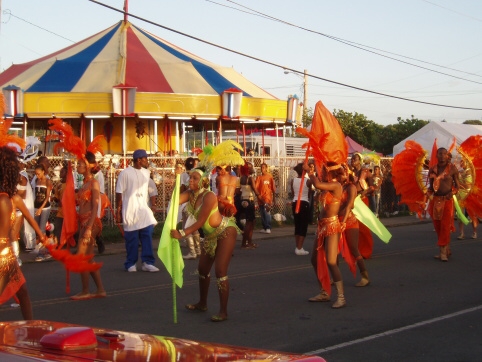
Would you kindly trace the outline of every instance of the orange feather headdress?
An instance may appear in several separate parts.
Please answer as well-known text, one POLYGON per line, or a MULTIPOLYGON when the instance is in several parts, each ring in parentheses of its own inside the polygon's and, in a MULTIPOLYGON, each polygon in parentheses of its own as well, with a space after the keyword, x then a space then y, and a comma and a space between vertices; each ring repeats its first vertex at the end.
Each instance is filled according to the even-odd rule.
MULTIPOLYGON (((22 149, 24 149, 26 144, 25 140, 15 135, 8 134, 8 132, 13 121, 13 120, 0 119, 0 147, 7 146, 10 144, 16 144, 22 149)), ((6 105, 5 104, 5 100, 3 94, 0 94, 0 117, 2 117, 5 112, 6 105)))
POLYGON ((61 119, 56 118, 49 120, 49 129, 58 133, 58 134, 47 136, 46 141, 57 140, 61 141, 54 146, 54 153, 58 155, 61 148, 74 155, 79 159, 84 159, 86 151, 89 151, 93 153, 99 152, 103 155, 104 153, 99 143, 104 139, 104 135, 99 135, 94 138, 87 148, 84 141, 79 137, 74 135, 72 127, 61 119))
POLYGON ((303 128, 297 128, 296 132, 307 137, 309 141, 302 146, 307 149, 307 155, 311 153, 314 157, 317 168, 320 171, 323 164, 329 162, 333 162, 341 164, 346 162, 348 154, 348 146, 344 134, 338 121, 334 115, 325 107, 321 101, 318 101, 315 107, 310 131, 303 128))

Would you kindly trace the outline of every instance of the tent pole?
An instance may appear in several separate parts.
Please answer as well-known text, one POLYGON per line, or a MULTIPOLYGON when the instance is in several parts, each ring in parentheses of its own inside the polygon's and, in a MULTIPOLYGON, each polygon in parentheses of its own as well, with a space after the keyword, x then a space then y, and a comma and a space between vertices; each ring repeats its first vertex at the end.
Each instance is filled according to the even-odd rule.
POLYGON ((279 137, 278 133, 279 127, 278 129, 278 124, 275 124, 276 135, 277 147, 277 156, 278 160, 280 156, 279 141, 279 137))
POLYGON ((123 144, 122 142, 123 151, 124 161, 126 158, 126 119, 127 118, 123 117, 123 124, 122 122, 123 130, 123 144))
POLYGON ((156 154, 159 151, 158 146, 158 122, 156 118, 154 121, 153 127, 154 129, 154 138, 155 142, 154 143, 154 148, 156 154))
POLYGON ((242 125, 243 139, 244 153, 245 157, 247 155, 246 142, 245 124, 243 121, 242 125))

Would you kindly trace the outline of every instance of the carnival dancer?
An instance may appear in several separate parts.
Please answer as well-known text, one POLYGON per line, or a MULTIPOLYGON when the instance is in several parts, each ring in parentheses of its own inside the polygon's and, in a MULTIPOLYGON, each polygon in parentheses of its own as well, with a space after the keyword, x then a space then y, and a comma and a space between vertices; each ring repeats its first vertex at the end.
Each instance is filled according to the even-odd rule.
MULTIPOLYGON (((47 246, 52 256, 63 263, 67 271, 79 272, 81 276, 82 290, 78 294, 71 296, 71 300, 85 300, 93 298, 104 298, 106 294, 100 275, 100 268, 102 264, 93 262, 94 255, 95 239, 102 229, 102 223, 98 216, 98 207, 100 200, 100 193, 99 184, 92 174, 92 170, 96 164, 94 152, 102 152, 100 142, 103 136, 96 136, 87 148, 83 140, 73 134, 71 126, 57 118, 49 120, 50 127, 55 133, 48 140, 57 138, 61 141, 54 146, 55 154, 62 148, 76 157, 78 162, 77 172, 83 175, 83 186, 74 194, 74 182, 70 162, 68 168, 66 185, 62 198, 62 205, 64 218, 60 242, 56 245, 47 246), (75 255, 70 254, 70 250, 62 248, 67 242, 72 243, 74 233, 78 230, 79 238, 77 245, 77 251, 75 255), (89 290, 89 277, 92 277, 97 289, 92 295, 89 290), (78 215, 76 211, 76 203, 78 207, 78 215)), ((70 291, 69 286, 66 291, 70 291)))
POLYGON ((361 276, 361 280, 355 284, 358 287, 363 287, 369 285, 370 281, 363 257, 361 256, 358 245, 359 241, 359 222, 352 210, 353 210, 357 191, 356 187, 353 183, 353 178, 349 177, 348 167, 343 164, 343 173, 340 173, 338 180, 343 186, 343 192, 339 214, 339 218, 342 225, 345 225, 343 232, 343 237, 347 244, 350 255, 344 255, 346 261, 355 277, 356 275, 356 271, 355 262, 359 269, 361 276))
POLYGON ((237 211, 234 202, 234 197, 238 182, 238 178, 231 174, 231 166, 227 165, 218 165, 218 175, 215 180, 218 198, 219 208, 220 212, 225 216, 231 217, 235 215, 237 211))
MULTIPOLYGON (((91 152, 87 151, 83 159, 78 160, 77 172, 83 176, 83 184, 76 194, 78 207, 79 231, 80 238, 78 242, 77 253, 81 255, 89 255, 93 254, 97 236, 102 232, 102 223, 98 216, 98 210, 100 199, 100 192, 99 183, 94 177, 91 171, 96 165, 95 155, 91 152)), ((94 271, 81 273, 82 291, 70 298, 73 300, 83 300, 93 298, 102 298, 107 295, 102 282, 99 269, 94 271), (89 276, 92 278, 97 288, 95 293, 91 294, 89 288, 89 276)))
POLYGON ((346 305, 343 286, 342 276, 337 262, 338 254, 338 245, 342 228, 338 215, 340 208, 343 190, 341 185, 337 179, 342 169, 341 165, 329 161, 323 168, 323 181, 321 181, 311 172, 308 164, 306 162, 303 166, 304 171, 307 172, 312 183, 315 188, 322 191, 319 197, 319 204, 322 205, 321 217, 318 222, 317 235, 317 239, 314 244, 312 257, 311 261, 316 274, 321 281, 322 290, 320 294, 313 298, 309 301, 330 301, 330 294, 331 288, 326 266, 327 264, 329 269, 338 293, 337 299, 331 308, 340 308, 346 305))
POLYGON ((337 264, 338 246, 342 226, 338 217, 340 208, 343 188, 337 178, 339 174, 343 173, 342 163, 346 162, 348 151, 348 147, 345 137, 337 120, 320 100, 315 107, 311 130, 299 128, 295 131, 306 136, 310 139, 303 147, 307 147, 307 159, 310 154, 313 155, 318 173, 322 172, 322 182, 317 178, 306 160, 302 169, 307 172, 314 187, 322 192, 319 197, 319 203, 321 211, 321 216, 318 221, 317 238, 313 248, 313 252, 311 260, 321 288, 321 293, 310 299, 310 301, 321 302, 330 301, 331 289, 330 278, 328 273, 329 269, 338 293, 336 301, 331 308, 343 308, 346 304, 342 276, 337 264))
MULTIPOLYGON (((192 260, 198 258, 201 254, 201 247, 200 243, 201 237, 198 229, 191 234, 186 236, 184 239, 186 241, 189 252, 185 255, 183 255, 183 259, 192 260)), ((197 158, 190 157, 185 160, 184 168, 185 166, 185 171, 181 173, 180 181, 181 181, 180 191, 181 193, 189 189, 189 181, 190 177, 189 174, 192 169, 196 167, 199 161, 197 158)), ((179 214, 181 218, 183 229, 190 225, 190 220, 188 224, 189 216, 186 210, 186 204, 184 204, 179 206, 179 214)))
POLYGON ((245 220, 241 248, 246 250, 249 249, 255 249, 258 245, 254 243, 252 239, 255 221, 255 206, 254 201, 258 194, 255 186, 255 182, 252 175, 255 173, 254 168, 252 163, 245 161, 244 165, 240 167, 241 176, 239 181, 240 205, 240 211, 245 220))
MULTIPOLYGON (((25 280, 11 246, 12 234, 12 227, 16 217, 15 209, 19 209, 26 221, 32 226, 39 237, 39 242, 45 242, 47 238, 42 232, 36 223, 20 196, 16 194, 17 190, 18 176, 20 170, 16 153, 11 149, 5 146, 4 142, 0 141, 0 168, 3 172, 0 172, 0 304, 4 303, 16 295, 19 302, 22 315, 25 320, 29 320, 33 319, 33 314, 31 302, 25 280)), ((0 129, 5 124, 0 121, 0 129)))
MULTIPOLYGON (((393 182, 398 194, 401 195, 401 202, 407 205, 410 211, 417 213, 418 217, 422 219, 422 214, 426 207, 427 198, 429 200, 428 211, 432 219, 438 239, 437 243, 440 251, 436 257, 444 262, 448 261, 448 246, 450 239, 450 232, 455 231, 454 222, 454 200, 453 196, 459 190, 458 172, 455 166, 450 163, 447 149, 442 147, 432 151, 432 159, 436 151, 437 162, 429 170, 429 183, 428 190, 425 184, 423 169, 427 153, 417 142, 410 140, 405 143, 405 150, 396 155, 392 164, 393 182)), ((469 208, 473 203, 469 202, 469 208)), ((480 195, 475 194, 478 198, 480 195)))
MULTIPOLYGON (((361 153, 353 153, 351 160, 351 173, 353 177, 353 182, 356 187, 357 193, 363 202, 368 206, 369 204, 369 200, 368 195, 372 193, 375 188, 370 172, 367 168, 362 166, 363 157, 361 153)), ((371 257, 373 250, 373 237, 368 227, 362 223, 360 223, 358 229, 359 233, 358 244, 359 251, 363 258, 367 259, 371 257)))
POLYGON ((453 195, 457 194, 459 187, 458 169, 449 161, 448 152, 446 148, 439 148, 437 151, 437 164, 429 170, 430 185, 427 194, 430 200, 428 211, 433 221, 434 227, 438 237, 437 244, 441 250, 439 256, 441 261, 448 262, 448 251, 450 240, 450 233, 455 231, 454 222, 454 204, 453 195))
POLYGON ((227 309, 229 293, 228 269, 236 242, 237 235, 240 231, 236 225, 235 218, 224 216, 219 212, 218 199, 214 193, 208 190, 209 186, 209 175, 216 164, 223 164, 228 165, 239 161, 236 156, 240 154, 233 150, 232 144, 228 148, 226 144, 222 146, 230 152, 219 153, 209 144, 199 156, 200 166, 190 171, 189 189, 180 195, 179 204, 188 203, 186 209, 189 215, 193 217, 194 222, 189 227, 179 230, 170 230, 171 237, 180 239, 201 228, 205 234, 198 266, 200 295, 199 300, 196 304, 187 304, 186 309, 196 311, 206 311, 211 269, 214 263, 220 302, 219 313, 210 317, 213 322, 227 321, 228 315, 227 309))

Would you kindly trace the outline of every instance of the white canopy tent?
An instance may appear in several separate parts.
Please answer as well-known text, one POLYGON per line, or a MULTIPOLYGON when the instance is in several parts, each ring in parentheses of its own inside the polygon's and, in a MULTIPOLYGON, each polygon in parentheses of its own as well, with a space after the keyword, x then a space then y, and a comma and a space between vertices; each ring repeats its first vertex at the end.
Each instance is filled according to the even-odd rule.
POLYGON ((393 157, 404 150, 406 141, 411 140, 415 141, 421 145, 423 149, 427 150, 430 154, 435 139, 437 139, 437 147, 444 147, 448 148, 452 144, 454 136, 456 139, 457 147, 469 137, 477 134, 482 135, 482 126, 480 125, 459 124, 443 122, 436 122, 432 121, 425 126, 408 137, 393 147, 393 157))

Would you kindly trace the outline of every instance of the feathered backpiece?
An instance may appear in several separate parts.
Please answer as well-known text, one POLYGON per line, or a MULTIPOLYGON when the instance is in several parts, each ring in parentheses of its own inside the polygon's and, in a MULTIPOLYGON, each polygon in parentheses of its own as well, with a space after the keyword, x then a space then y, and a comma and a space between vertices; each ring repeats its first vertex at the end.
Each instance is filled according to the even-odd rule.
POLYGON ((425 185, 426 179, 423 169, 424 163, 428 152, 424 150, 421 145, 414 141, 410 140, 405 143, 405 150, 395 156, 392 163, 392 180, 397 194, 401 195, 401 202, 407 205, 412 212, 416 212, 421 217, 424 205, 424 195, 427 190, 425 185))
MULTIPOLYGON (((8 134, 8 132, 13 121, 14 120, 6 120, 0 119, 0 147, 7 146, 9 146, 9 144, 13 144, 17 145, 21 148, 19 149, 24 149, 25 147, 25 141, 21 138, 15 135, 8 134)), ((14 150, 17 151, 17 149, 14 150)), ((3 111, 2 114, 3 116, 3 111)))
POLYGON ((296 132, 309 138, 307 143, 302 146, 307 149, 307 156, 311 153, 314 157, 318 172, 321 170, 322 164, 330 161, 339 164, 346 162, 348 154, 348 146, 344 134, 338 121, 332 113, 325 107, 321 101, 318 101, 315 107, 310 132, 306 129, 298 127, 296 132))
POLYGON ((200 161, 198 165, 204 167, 206 171, 205 172, 208 176, 212 170, 213 170, 215 166, 211 161, 211 155, 215 147, 211 144, 209 144, 204 147, 202 152, 200 153, 198 157, 200 161))
POLYGON ((459 200, 459 204, 463 207, 465 207, 468 213, 472 218, 476 217, 478 218, 482 217, 482 136, 478 135, 470 137, 461 144, 457 149, 457 151, 465 161, 467 168, 466 172, 470 172, 470 177, 465 179, 469 181, 463 188, 459 189, 457 196, 459 200))
POLYGON ((86 152, 86 146, 83 140, 79 137, 75 136, 72 127, 59 118, 55 118, 48 121, 50 125, 49 129, 58 133, 59 134, 54 135, 46 136, 46 141, 57 140, 61 141, 55 145, 53 151, 58 156, 60 148, 64 148, 68 152, 74 155, 79 159, 83 158, 86 152))
POLYGON ((380 164, 381 156, 374 152, 363 152, 362 151, 361 156, 362 163, 369 164, 376 166, 380 166, 380 164))
POLYGON ((6 102, 3 94, 4 93, 0 94, 0 117, 3 117, 4 113, 5 115, 6 103, 6 102))

